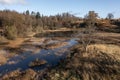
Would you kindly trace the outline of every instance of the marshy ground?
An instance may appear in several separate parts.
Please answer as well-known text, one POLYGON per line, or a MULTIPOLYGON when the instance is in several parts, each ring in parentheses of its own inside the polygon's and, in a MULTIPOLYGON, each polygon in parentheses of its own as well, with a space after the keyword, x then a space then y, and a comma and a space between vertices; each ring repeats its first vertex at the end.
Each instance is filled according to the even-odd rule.
MULTIPOLYGON (((79 42, 75 45, 64 51, 69 51, 64 60, 60 60, 59 64, 57 64, 57 66, 52 67, 48 67, 40 71, 37 71, 31 68, 25 69, 27 70, 22 71, 19 69, 9 72, 2 76, 1 79, 6 80, 119 80, 120 78, 120 35, 119 33, 105 32, 98 31, 98 33, 97 31, 94 37, 93 35, 93 40, 91 44, 87 46, 87 50, 85 53, 83 50, 82 45, 78 39, 77 41, 79 42)), ((26 38, 28 39, 16 40, 18 41, 18 45, 17 42, 13 45, 10 44, 11 42, 9 44, 5 45, 1 45, 2 47, 0 48, 4 50, 8 49, 10 49, 6 51, 10 51, 11 55, 8 56, 4 55, 7 53, 4 51, 1 52, 4 54, 0 54, 3 61, 0 62, 1 64, 2 65, 6 63, 10 58, 16 55, 18 55, 25 51, 30 51, 35 54, 39 53, 41 49, 50 50, 54 50, 55 48, 59 48, 65 46, 69 44, 67 41, 68 41, 72 38, 71 35, 74 34, 74 31, 69 30, 65 31, 61 31, 57 30, 59 31, 48 31, 47 33, 39 34, 34 35, 34 37, 26 38), (47 36, 47 38, 45 37, 43 36, 47 36)), ((56 55, 58 55, 63 52, 57 52, 60 53, 56 55)), ((63 49, 62 50, 64 53, 63 49)))

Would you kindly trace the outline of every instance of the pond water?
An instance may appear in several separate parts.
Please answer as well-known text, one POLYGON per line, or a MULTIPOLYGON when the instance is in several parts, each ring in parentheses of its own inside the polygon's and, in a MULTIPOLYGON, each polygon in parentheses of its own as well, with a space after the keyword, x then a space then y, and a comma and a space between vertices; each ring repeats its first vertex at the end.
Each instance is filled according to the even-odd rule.
POLYGON ((2 75, 8 72, 19 69, 21 70, 25 70, 29 68, 29 66, 28 66, 30 62, 35 60, 37 59, 35 58, 40 59, 47 61, 47 64, 42 66, 35 67, 32 69, 36 70, 40 70, 46 68, 49 64, 49 66, 53 66, 57 65, 58 62, 62 59, 64 59, 69 51, 69 48, 76 44, 77 44, 77 43, 76 39, 72 39, 67 41, 68 43, 67 45, 54 49, 50 50, 52 49, 46 49, 48 50, 44 49, 40 50, 39 52, 34 54, 30 51, 27 51, 23 53, 20 55, 18 55, 8 60, 8 62, 4 65, 0 66, 0 75, 2 75), (10 62, 14 62, 13 64, 9 64, 10 62))

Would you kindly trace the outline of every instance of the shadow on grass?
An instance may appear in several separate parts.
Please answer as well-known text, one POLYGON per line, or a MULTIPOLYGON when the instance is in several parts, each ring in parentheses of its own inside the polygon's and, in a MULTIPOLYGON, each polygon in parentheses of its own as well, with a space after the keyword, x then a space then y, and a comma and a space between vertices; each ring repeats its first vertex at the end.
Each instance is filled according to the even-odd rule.
POLYGON ((66 60, 62 60, 58 66, 54 69, 50 70, 50 71, 47 76, 48 77, 44 77, 47 79, 49 78, 51 80, 61 79, 66 80, 119 80, 120 78, 120 61, 119 61, 113 56, 103 52, 87 53, 80 53, 82 52, 76 49, 73 49, 71 53, 72 54, 74 55, 72 55, 68 56, 66 60), (58 74, 57 75, 57 76, 54 75, 58 74), (73 57, 70 57, 71 56, 73 57))

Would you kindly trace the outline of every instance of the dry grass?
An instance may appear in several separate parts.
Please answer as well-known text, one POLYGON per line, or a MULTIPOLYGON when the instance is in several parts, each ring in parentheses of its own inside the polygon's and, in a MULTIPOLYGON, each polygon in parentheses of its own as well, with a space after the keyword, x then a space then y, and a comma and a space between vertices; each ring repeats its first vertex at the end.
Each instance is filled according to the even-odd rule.
POLYGON ((7 62, 7 58, 2 54, 0 52, 0 65, 5 64, 7 62))
POLYGON ((120 60, 120 46, 114 45, 110 45, 100 44, 96 44, 94 45, 89 45, 87 48, 87 50, 88 52, 97 51, 97 53, 100 52, 106 53, 108 55, 115 58, 116 60, 120 60))
POLYGON ((9 72, 9 73, 3 76, 4 77, 0 79, 1 80, 35 80, 35 78, 36 72, 34 70, 30 69, 27 70, 22 72, 18 69, 19 70, 12 71, 14 72, 9 72))
POLYGON ((118 33, 111 33, 103 32, 99 32, 95 34, 97 35, 93 38, 96 39, 98 40, 96 41, 100 40, 99 44, 100 43, 106 43, 118 45, 120 46, 120 34, 118 33))
POLYGON ((112 36, 116 37, 120 37, 120 34, 118 33, 113 33, 103 32, 100 32, 96 33, 96 35, 106 37, 104 36, 110 37, 114 37, 112 36))
POLYGON ((73 49, 72 53, 71 54, 75 53, 74 54, 73 56, 72 54, 72 58, 68 58, 65 60, 63 60, 57 68, 52 70, 48 75, 47 80, 49 77, 49 80, 120 80, 120 66, 119 68, 120 64, 120 47, 115 45, 96 44, 94 45, 89 45, 87 48, 87 52, 85 53, 81 53, 80 48, 81 50, 81 47, 77 47, 77 49, 73 49), (59 76, 55 76, 56 73, 59 76), (66 75, 68 76, 64 76, 64 74, 66 75))
POLYGON ((68 42, 56 42, 58 43, 49 44, 45 46, 49 49, 53 49, 62 47, 68 45, 68 42))
POLYGON ((10 47, 15 48, 20 46, 24 41, 28 39, 29 38, 17 38, 14 40, 9 40, 9 44, 6 46, 10 47))
POLYGON ((61 29, 53 30, 45 30, 45 32, 54 32, 65 31, 71 31, 73 29, 67 28, 59 28, 61 29))

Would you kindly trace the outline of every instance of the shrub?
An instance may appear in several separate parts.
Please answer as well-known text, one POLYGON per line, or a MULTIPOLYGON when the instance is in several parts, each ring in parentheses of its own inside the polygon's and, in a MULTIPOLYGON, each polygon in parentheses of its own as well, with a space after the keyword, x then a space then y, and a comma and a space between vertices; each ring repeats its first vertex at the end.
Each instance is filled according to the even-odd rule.
POLYGON ((17 36, 17 30, 15 26, 6 26, 5 34, 7 38, 8 39, 12 40, 16 38, 17 36))

